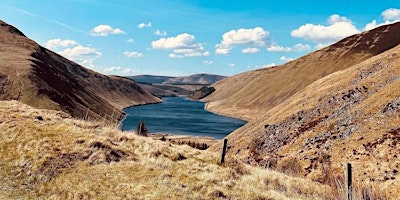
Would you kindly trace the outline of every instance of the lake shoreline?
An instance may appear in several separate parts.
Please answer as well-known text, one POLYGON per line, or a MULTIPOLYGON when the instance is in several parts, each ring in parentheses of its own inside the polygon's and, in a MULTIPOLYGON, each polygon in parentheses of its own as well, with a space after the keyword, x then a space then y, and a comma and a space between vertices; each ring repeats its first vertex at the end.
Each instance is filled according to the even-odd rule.
MULTIPOLYGON (((124 118, 120 123, 119 129, 124 131, 135 130, 137 123, 143 120, 150 133, 167 133, 169 138, 171 134, 177 137, 182 137, 182 135, 191 136, 190 140, 200 140, 197 138, 205 138, 209 137, 213 139, 199 139, 202 141, 213 141, 223 139, 230 133, 248 122, 240 119, 216 114, 205 109, 205 102, 191 99, 184 96, 178 97, 164 97, 162 103, 142 106, 132 106, 123 110, 127 113, 124 118)), ((175 140, 177 138, 170 138, 175 140)))
POLYGON ((197 136, 185 135, 181 135, 166 133, 162 133, 159 132, 155 133, 151 133, 147 136, 156 140, 163 140, 177 144, 181 143, 186 144, 189 142, 191 143, 204 144, 202 143, 207 144, 208 148, 209 147, 219 142, 220 140, 211 137, 203 136, 197 136))

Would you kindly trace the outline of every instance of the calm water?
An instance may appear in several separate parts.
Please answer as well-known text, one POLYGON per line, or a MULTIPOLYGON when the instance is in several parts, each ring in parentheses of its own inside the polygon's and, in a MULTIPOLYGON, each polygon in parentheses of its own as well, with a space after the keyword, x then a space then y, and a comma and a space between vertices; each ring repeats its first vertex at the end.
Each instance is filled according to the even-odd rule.
POLYGON ((124 130, 135 130, 139 121, 143 120, 150 133, 158 132, 187 135, 202 136, 207 136, 219 139, 224 137, 236 129, 244 125, 246 122, 241 120, 218 115, 204 110, 205 103, 188 100, 182 97, 167 97, 163 99, 163 103, 138 106, 125 109, 126 117, 122 122, 124 126, 124 130))

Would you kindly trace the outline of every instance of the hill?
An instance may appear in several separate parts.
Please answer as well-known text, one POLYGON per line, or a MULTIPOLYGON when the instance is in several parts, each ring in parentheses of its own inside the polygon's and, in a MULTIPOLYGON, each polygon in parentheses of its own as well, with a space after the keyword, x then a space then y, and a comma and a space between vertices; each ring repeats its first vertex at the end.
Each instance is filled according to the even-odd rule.
POLYGON ((330 46, 311 53, 300 58, 280 66, 250 71, 227 78, 212 85, 216 91, 202 100, 209 102, 207 108, 212 111, 218 113, 247 120, 254 119, 262 115, 267 111, 280 104, 287 99, 310 84, 319 79, 333 73, 350 67, 396 46, 400 41, 400 23, 383 26, 370 31, 348 37, 330 46))
MULTIPOLYGON (((255 76, 254 80, 237 92, 242 94, 252 87, 264 88, 259 81, 266 79, 263 83, 270 87, 265 87, 264 96, 258 91, 249 97, 243 96, 236 101, 242 102, 244 98, 255 98, 253 108, 249 103, 245 109, 235 114, 243 112, 249 116, 253 116, 251 121, 228 136, 230 143, 228 155, 242 160, 253 165, 273 168, 306 177, 319 182, 328 183, 342 175, 343 163, 352 163, 354 168, 354 179, 359 182, 374 184, 381 188, 385 188, 386 193, 393 199, 399 198, 396 188, 400 188, 400 163, 398 157, 400 144, 400 23, 385 26, 347 38, 337 43, 282 66, 239 75, 234 78, 255 76), (337 71, 318 79, 303 87, 304 83, 310 81, 307 77, 316 77, 323 74, 326 68, 337 71), (282 77, 285 72, 287 77, 281 84, 288 82, 278 90, 276 80, 273 75, 282 77), (252 112, 261 105, 267 105, 263 112, 252 112), (296 76, 291 76, 289 69, 299 72, 296 76), (301 74, 294 66, 303 66, 301 74), (345 67, 334 63, 344 63, 343 58, 347 62, 345 67), (320 56, 322 60, 314 60, 315 56, 320 56), (289 76, 294 83, 289 85, 289 76), (311 62, 317 62, 318 67, 311 62), (309 71, 311 67, 315 72, 309 71), (268 93, 276 90, 276 93, 268 93)), ((225 80, 214 85, 217 88, 226 85, 225 80)), ((210 149, 217 152, 220 143, 210 149)), ((214 98, 222 94, 217 91, 212 94, 214 98)), ((229 98, 226 102, 222 101, 222 107, 228 107, 224 103, 232 101, 229 98)), ((244 106, 234 104, 235 108, 240 110, 244 106)))
POLYGON ((0 100, 17 100, 38 108, 44 108, 64 111, 75 117, 82 118, 104 119, 110 121, 119 120, 122 116, 122 109, 129 106, 141 104, 161 102, 160 100, 143 90, 133 81, 127 78, 112 76, 106 76, 83 67, 41 46, 29 39, 22 32, 0 20, 0 58, 2 62, 0 64, 0 100))
MULTIPOLYGON (((234 159, 227 159, 226 164, 219 164, 219 155, 211 152, 196 150, 185 145, 181 146, 144 137, 140 137, 130 132, 122 132, 98 122, 83 121, 74 119, 64 112, 40 109, 35 109, 16 101, 0 101, 0 131, 2 135, 0 142, 0 199, 184 199, 308 199, 345 199, 343 186, 333 187, 309 180, 290 176, 279 172, 252 167, 241 163, 234 159)), ((379 192, 363 194, 364 189, 372 190, 368 188, 355 188, 355 199, 360 199, 361 195, 369 197, 384 197, 379 192)))
POLYGON ((167 80, 176 77, 169 76, 165 76, 147 75, 138 75, 134 76, 127 76, 127 78, 129 78, 136 81, 136 82, 141 83, 157 84, 161 84, 167 80))
POLYGON ((171 78, 163 82, 165 84, 172 84, 176 85, 181 84, 179 85, 186 84, 205 85, 209 85, 219 81, 227 77, 223 76, 210 74, 195 74, 188 76, 171 78))
POLYGON ((127 77, 139 83, 140 87, 144 89, 147 92, 159 97, 181 96, 182 95, 186 96, 193 95, 195 91, 199 90, 205 85, 210 85, 227 77, 223 76, 210 74, 194 74, 194 75, 179 77, 159 76, 147 75, 143 75, 131 76, 127 77))
POLYGON ((227 77, 218 75, 210 74, 206 74, 202 73, 204 74, 193 74, 195 75, 176 77, 167 76, 145 75, 129 76, 127 77, 134 80, 137 82, 142 83, 157 84, 178 85, 210 85, 227 77))

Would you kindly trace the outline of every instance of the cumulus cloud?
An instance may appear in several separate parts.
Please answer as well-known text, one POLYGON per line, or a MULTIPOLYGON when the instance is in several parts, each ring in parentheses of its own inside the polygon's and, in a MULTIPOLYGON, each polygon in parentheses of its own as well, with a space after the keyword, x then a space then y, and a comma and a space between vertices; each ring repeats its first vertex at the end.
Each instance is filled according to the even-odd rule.
POLYGON ((58 39, 51 39, 46 42, 45 46, 50 49, 54 51, 57 51, 57 53, 66 58, 76 62, 81 65, 85 67, 92 68, 94 68, 94 63, 93 65, 94 60, 101 56, 102 54, 94 48, 80 45, 79 43, 73 40, 68 39, 64 40, 58 39))
POLYGON ((131 58, 136 58, 143 57, 143 54, 138 52, 132 52, 126 51, 123 53, 126 57, 131 58))
POLYGON ((316 44, 315 47, 316 50, 321 49, 328 46, 332 44, 333 43, 318 43, 320 44, 316 44))
POLYGON ((130 68, 125 68, 118 66, 112 66, 114 67, 105 68, 103 71, 108 74, 121 75, 131 75, 135 73, 135 70, 129 69, 130 68))
POLYGON ((46 42, 45 47, 50 49, 54 49, 62 47, 64 48, 66 47, 70 47, 80 45, 76 41, 67 39, 68 40, 55 39, 51 39, 46 42))
POLYGON ((382 12, 381 15, 382 17, 385 21, 381 23, 377 23, 377 22, 375 19, 373 20, 369 23, 365 25, 364 30, 370 30, 380 26, 389 24, 394 23, 400 21, 400 9, 391 8, 382 12))
POLYGON ((165 31, 156 30, 154 33, 155 35, 160 36, 166 36, 167 34, 168 33, 164 30, 165 31))
POLYGON ((131 38, 126 41, 129 43, 133 43, 134 41, 135 40, 131 38))
POLYGON ((213 61, 204 60, 206 61, 202 61, 204 65, 209 66, 207 65, 212 65, 213 63, 213 61))
POLYGON ((98 25, 91 31, 91 35, 94 36, 107 36, 113 34, 125 34, 125 32, 118 28, 115 28, 115 29, 108 25, 98 25))
POLYGON ((242 49, 242 51, 241 52, 245 54, 253 54, 259 52, 260 50, 261 49, 257 48, 252 47, 254 48, 249 47, 249 48, 242 49))
POLYGON ((182 55, 172 53, 168 55, 170 56, 168 57, 173 58, 184 58, 184 56, 182 55))
POLYGON ((352 23, 351 20, 343 16, 341 16, 337 14, 335 14, 331 15, 328 19, 328 21, 331 25, 332 24, 340 22, 343 22, 352 23))
POLYGON ((382 16, 384 20, 400 20, 400 9, 390 8, 386 10, 381 13, 381 17, 382 16))
POLYGON ((292 47, 285 47, 277 45, 272 45, 266 48, 268 50, 266 51, 275 52, 294 52, 307 51, 311 49, 311 47, 310 45, 298 43, 292 47))
POLYGON ((67 48, 59 52, 58 53, 63 56, 80 64, 84 66, 89 68, 93 68, 94 66, 93 61, 102 55, 101 52, 100 52, 93 48, 79 45, 72 48, 67 48))
POLYGON ((267 46, 267 51, 274 52, 288 52, 292 51, 292 48, 288 47, 285 47, 277 45, 272 45, 268 47, 267 46))
POLYGON ((316 43, 330 43, 335 42, 341 39, 351 35, 356 34, 360 32, 353 24, 350 20, 345 17, 334 14, 328 18, 329 25, 325 26, 326 25, 317 25, 309 23, 301 26, 299 28, 292 31, 291 34, 292 37, 303 38, 303 39, 312 41, 316 43))
POLYGON ((306 44, 305 45, 300 43, 297 44, 292 47, 293 51, 306 51, 311 49, 311 46, 306 44))
POLYGON ((283 56, 279 58, 281 59, 279 60, 286 62, 284 63, 289 62, 295 59, 291 58, 290 58, 283 56))
POLYGON ((270 39, 270 35, 269 32, 260 27, 256 27, 252 29, 244 29, 232 30, 223 34, 221 43, 215 45, 215 53, 218 54, 229 54, 232 49, 236 46, 247 46, 260 47, 264 47, 268 44, 270 39))
POLYGON ((169 57, 174 58, 195 57, 193 56, 206 56, 210 55, 210 53, 204 49, 203 45, 200 43, 195 42, 195 38, 192 34, 185 33, 178 35, 175 37, 164 38, 160 38, 159 40, 154 41, 153 40, 151 44, 153 49, 157 49, 170 50, 173 52, 169 55, 169 57))
POLYGON ((146 23, 148 24, 144 23, 141 23, 136 26, 141 29, 144 28, 149 28, 153 25, 152 24, 151 22, 146 23))
POLYGON ((234 67, 236 65, 234 63, 230 63, 229 62, 228 67, 234 67))

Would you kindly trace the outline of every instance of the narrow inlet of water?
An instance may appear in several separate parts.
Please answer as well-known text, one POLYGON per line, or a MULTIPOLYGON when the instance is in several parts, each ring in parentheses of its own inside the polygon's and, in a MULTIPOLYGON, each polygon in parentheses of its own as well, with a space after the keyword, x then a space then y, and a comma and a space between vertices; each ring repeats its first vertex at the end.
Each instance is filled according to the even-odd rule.
POLYGON ((244 125, 247 122, 242 120, 219 115, 209 112, 204 109, 205 103, 201 102, 188 100, 183 97, 164 97, 162 103, 158 104, 152 104, 132 107, 125 109, 126 115, 125 119, 122 122, 124 130, 136 130, 137 125, 140 121, 144 121, 145 125, 150 133, 166 133, 178 135, 189 135, 203 137, 211 137, 217 139, 221 139, 236 129, 244 125))

